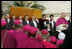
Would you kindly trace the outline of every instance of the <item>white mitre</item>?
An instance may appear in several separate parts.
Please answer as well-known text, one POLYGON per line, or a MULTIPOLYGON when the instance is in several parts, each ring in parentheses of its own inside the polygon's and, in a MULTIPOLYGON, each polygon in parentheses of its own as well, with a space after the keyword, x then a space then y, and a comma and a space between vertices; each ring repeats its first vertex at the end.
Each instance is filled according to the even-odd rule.
POLYGON ((62 32, 60 32, 58 36, 58 38, 62 40, 66 38, 65 37, 66 35, 62 32))

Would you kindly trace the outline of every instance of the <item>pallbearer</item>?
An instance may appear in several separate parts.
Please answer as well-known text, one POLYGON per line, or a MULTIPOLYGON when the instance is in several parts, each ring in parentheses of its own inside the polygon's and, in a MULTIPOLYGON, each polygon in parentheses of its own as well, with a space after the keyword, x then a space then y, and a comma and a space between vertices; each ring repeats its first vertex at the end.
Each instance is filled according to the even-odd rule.
POLYGON ((32 20, 30 21, 30 25, 36 27, 38 27, 38 23, 36 21, 35 16, 32 16, 32 20))
POLYGON ((10 20, 10 15, 8 14, 5 16, 7 17, 6 22, 7 20, 7 27, 9 31, 11 29, 10 20))
POLYGON ((12 30, 14 26, 13 25, 16 18, 15 15, 12 15, 12 19, 10 21, 11 28, 12 30))
POLYGON ((54 32, 55 34, 56 28, 56 24, 54 20, 54 15, 50 15, 50 21, 49 19, 50 26, 50 30, 53 36, 54 32))
POLYGON ((39 26, 40 30, 45 29, 44 22, 47 21, 48 23, 48 20, 46 20, 46 15, 42 15, 42 18, 38 19, 39 20, 39 24, 40 28, 39 26))
POLYGON ((23 21, 23 25, 29 24, 30 22, 29 23, 29 19, 28 15, 26 15, 24 16, 25 20, 23 21))

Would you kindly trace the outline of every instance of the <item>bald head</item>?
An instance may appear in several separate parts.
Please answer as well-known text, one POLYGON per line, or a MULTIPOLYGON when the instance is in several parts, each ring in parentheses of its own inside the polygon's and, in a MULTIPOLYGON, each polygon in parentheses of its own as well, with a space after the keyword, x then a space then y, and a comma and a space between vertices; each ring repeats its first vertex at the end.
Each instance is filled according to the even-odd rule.
POLYGON ((63 12, 61 15, 62 18, 65 18, 66 14, 63 12))

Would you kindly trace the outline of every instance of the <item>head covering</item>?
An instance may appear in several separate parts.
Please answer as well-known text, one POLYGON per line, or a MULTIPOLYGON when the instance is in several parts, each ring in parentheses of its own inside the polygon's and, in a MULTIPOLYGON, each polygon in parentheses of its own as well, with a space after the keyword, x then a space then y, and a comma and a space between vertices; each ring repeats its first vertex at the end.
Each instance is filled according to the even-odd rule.
POLYGON ((21 23, 21 21, 17 19, 16 19, 14 23, 16 25, 22 24, 21 23))
POLYGON ((32 39, 28 38, 29 39, 24 40, 22 44, 22 48, 44 48, 42 43, 36 39, 32 39))
POLYGON ((29 31, 27 30, 31 29, 31 26, 27 24, 28 25, 24 25, 23 28, 24 31, 29 31))
POLYGON ((41 40, 41 42, 44 46, 46 48, 57 48, 56 45, 53 44, 46 40, 41 40))
POLYGON ((37 37, 37 39, 41 40, 42 38, 43 37, 39 34, 35 37, 37 37))
POLYGON ((50 39, 52 43, 55 43, 57 39, 56 38, 55 36, 51 36, 50 39))
POLYGON ((1 18, 1 26, 5 26, 7 23, 7 21, 6 20, 2 20, 1 18))
POLYGON ((37 28, 36 28, 35 27, 36 31, 40 30, 37 28))
POLYGON ((35 34, 36 32, 36 28, 35 27, 31 27, 29 30, 30 34, 35 34))
POLYGON ((48 34, 48 31, 46 29, 42 29, 44 30, 41 30, 41 33, 44 35, 48 34))
POLYGON ((14 33, 14 30, 11 29, 11 30, 6 31, 9 33, 14 33))
POLYGON ((59 39, 65 39, 65 34, 61 32, 60 32, 58 36, 59 39))
POLYGON ((56 43, 56 45, 60 46, 61 45, 62 45, 64 40, 62 40, 58 39, 56 43))

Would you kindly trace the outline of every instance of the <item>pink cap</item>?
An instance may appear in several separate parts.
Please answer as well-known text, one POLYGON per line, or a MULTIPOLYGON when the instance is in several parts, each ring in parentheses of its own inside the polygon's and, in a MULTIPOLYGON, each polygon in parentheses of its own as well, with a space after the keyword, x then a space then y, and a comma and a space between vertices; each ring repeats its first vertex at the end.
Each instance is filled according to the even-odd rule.
POLYGON ((51 36, 50 39, 52 43, 55 43, 57 39, 56 38, 55 36, 51 36))
POLYGON ((24 25, 23 28, 24 31, 29 31, 27 30, 31 29, 31 26, 27 24, 28 25, 24 25))
POLYGON ((31 27, 29 30, 29 31, 31 34, 35 34, 36 32, 36 31, 35 27, 31 27))
POLYGON ((21 24, 21 21, 17 19, 16 19, 14 23, 14 24, 18 25, 21 24))
POLYGON ((14 33, 14 30, 10 29, 12 30, 6 31, 9 33, 14 33))
POLYGON ((1 26, 5 26, 7 23, 7 21, 5 20, 1 20, 1 26))
POLYGON ((41 33, 45 35, 49 33, 48 32, 46 29, 43 29, 42 31, 41 29, 41 33))
POLYGON ((42 39, 42 37, 39 33, 36 37, 40 40, 42 39))
POLYGON ((37 28, 36 28, 35 27, 36 31, 40 30, 37 28))
POLYGON ((56 45, 60 46, 61 45, 62 45, 64 40, 62 40, 58 39, 56 45))

